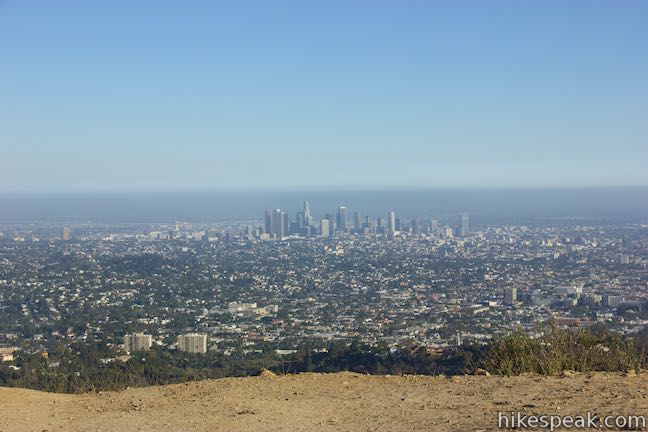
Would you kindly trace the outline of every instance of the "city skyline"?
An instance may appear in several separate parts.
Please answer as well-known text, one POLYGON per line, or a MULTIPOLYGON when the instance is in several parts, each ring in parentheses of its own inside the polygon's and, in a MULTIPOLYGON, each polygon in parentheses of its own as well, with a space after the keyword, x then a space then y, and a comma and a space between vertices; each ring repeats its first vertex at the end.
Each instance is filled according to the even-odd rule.
POLYGON ((329 213, 333 224, 337 222, 338 206, 348 203, 351 207, 346 216, 348 227, 355 226, 355 211, 365 215, 385 215, 394 208, 407 217, 443 217, 467 212, 477 217, 478 222, 526 219, 540 221, 555 218, 569 218, 630 220, 640 220, 648 214, 648 188, 591 188, 583 189, 562 188, 558 189, 498 189, 448 190, 386 190, 311 192, 168 193, 72 194, 0 194, 0 222, 91 221, 122 222, 154 222, 183 220, 200 221, 239 218, 255 219, 259 217, 259 209, 287 209, 294 213, 308 214, 312 222, 315 214, 319 218, 329 213), (305 198, 309 199, 302 208, 298 206, 305 198))
POLYGON ((419 188, 648 186, 646 110, 648 59, 646 55, 648 5, 644 2, 552 1, 537 3, 507 1, 458 3, 452 2, 328 2, 324 4, 285 2, 208 3, 204 2, 2 2, 0 9, 0 146, 4 163, 0 175, 0 193, 178 191, 335 190, 419 188))
MULTIPOLYGON (((312 219, 309 201, 304 201, 304 210, 296 212, 293 220, 289 211, 281 208, 272 208, 265 210, 261 224, 255 227, 248 225, 246 235, 249 239, 253 237, 263 240, 268 240, 272 239, 281 240, 292 237, 334 237, 338 234, 354 234, 358 235, 375 234, 391 237, 400 233, 409 233, 413 235, 428 234, 432 236, 442 236, 449 238, 454 236, 465 237, 469 234, 469 217, 467 212, 462 212, 454 217, 458 220, 442 232, 438 226, 439 222, 438 218, 418 215, 403 218, 394 210, 387 211, 386 217, 378 215, 361 214, 357 210, 353 212, 353 219, 349 220, 348 206, 338 206, 335 216, 329 212, 322 214, 319 219, 312 219), (424 228, 421 224, 423 219, 427 223, 424 228)), ((64 232, 62 237, 65 241, 65 232, 67 228, 63 228, 64 232)))

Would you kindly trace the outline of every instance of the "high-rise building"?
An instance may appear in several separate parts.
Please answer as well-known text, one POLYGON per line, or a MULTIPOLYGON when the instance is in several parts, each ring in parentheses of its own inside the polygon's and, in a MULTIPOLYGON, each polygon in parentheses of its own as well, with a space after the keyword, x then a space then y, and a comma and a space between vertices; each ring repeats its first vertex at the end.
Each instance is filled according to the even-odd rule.
POLYGON ((412 234, 417 235, 421 233, 421 226, 419 218, 413 218, 411 222, 411 230, 412 234))
POLYGON ((387 223, 385 218, 381 217, 377 218, 376 233, 381 234, 386 234, 387 232, 387 223))
POLYGON ((362 227, 360 214, 356 211, 355 213, 354 211, 354 231, 356 232, 360 232, 362 227))
POLYGON ((177 340, 178 350, 185 352, 194 353, 206 353, 207 349, 207 334, 190 333, 192 334, 187 334, 178 336, 177 340))
POLYGON ((504 291, 504 303, 509 305, 512 304, 517 301, 517 289, 515 288, 505 288, 504 291))
POLYGON ((281 209, 275 209, 273 219, 273 231, 272 231, 276 238, 283 239, 287 230, 285 224, 284 218, 285 214, 281 209))
POLYGON ((290 233, 290 221, 288 213, 284 212, 282 212, 282 217, 283 233, 284 237, 290 233))
POLYGON ((265 219, 264 217, 265 225, 265 230, 264 232, 270 235, 274 233, 275 229, 274 228, 274 211, 273 209, 269 209, 265 211, 265 219))
POLYGON ((72 232, 69 227, 64 227, 62 230, 61 237, 63 241, 70 241, 72 237, 72 232))
POLYGON ((347 208, 343 206, 342 206, 338 208, 337 219, 337 229, 340 231, 347 231, 347 208))
POLYGON ((433 218, 430 222, 430 234, 435 235, 435 236, 438 235, 439 226, 438 225, 438 220, 434 219, 433 218))
POLYGON ((152 343, 152 335, 148 334, 138 333, 133 334, 128 334, 124 336, 124 348, 126 352, 147 351, 151 349, 152 343))
POLYGON ((320 233, 322 237, 328 237, 330 234, 329 220, 327 219, 322 219, 320 222, 320 233))
POLYGON ((462 213, 460 216, 459 233, 458 233, 460 237, 464 237, 468 234, 469 228, 469 220, 468 213, 462 213))
POLYGON ((329 221, 329 236, 333 236, 335 233, 335 220, 333 216, 329 213, 327 213, 324 218, 325 219, 329 221))
POLYGON ((303 210, 304 222, 305 226, 312 226, 313 222, 308 200, 304 202, 303 210))
POLYGON ((394 235, 396 231, 396 214, 394 211, 390 211, 388 215, 387 230, 388 235, 394 235))
POLYGON ((298 212, 297 214, 296 221, 297 229, 301 231, 304 227, 305 225, 306 227, 304 213, 302 212, 298 212))

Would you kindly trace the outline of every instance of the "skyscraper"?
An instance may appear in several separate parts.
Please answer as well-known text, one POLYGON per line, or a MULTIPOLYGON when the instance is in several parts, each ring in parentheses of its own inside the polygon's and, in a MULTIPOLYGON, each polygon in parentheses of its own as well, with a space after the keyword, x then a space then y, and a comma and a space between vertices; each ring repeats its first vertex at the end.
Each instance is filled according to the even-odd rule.
POLYGON ((273 219, 273 233, 277 239, 281 239, 285 236, 284 213, 281 209, 275 209, 273 219))
POLYGON ((313 221, 312 222, 312 217, 308 200, 304 202, 303 210, 304 222, 305 226, 311 226, 313 221))
POLYGON ((65 241, 70 241, 72 236, 72 233, 70 229, 71 228, 65 227, 62 230, 61 238, 65 241))
POLYGON ((469 226, 469 222, 468 213, 462 213, 460 216, 459 236, 462 237, 466 236, 468 234, 469 226))
POLYGON ((413 218, 411 222, 411 230, 412 234, 417 235, 421 233, 420 225, 420 221, 419 218, 413 218))
POLYGON ((396 214, 394 211, 390 211, 388 215, 388 219, 387 234, 390 235, 394 235, 396 231, 396 214))
POLYGON ((282 211, 281 217, 283 230, 283 236, 280 238, 284 238, 282 237, 290 233, 290 221, 288 213, 282 211))
POLYGON ((306 227, 304 213, 302 212, 298 212, 296 221, 297 227, 300 231, 305 225, 306 227))
POLYGON ((356 211, 355 213, 354 211, 354 230, 356 233, 361 231, 361 226, 362 226, 361 222, 361 218, 360 214, 356 211))
POLYGON ((322 219, 320 222, 320 233, 322 237, 327 237, 330 235, 329 228, 329 220, 327 219, 322 219))
POLYGON ((333 236, 335 232, 335 221, 333 217, 330 213, 327 213, 324 218, 325 219, 329 221, 328 228, 329 226, 329 236, 333 236))
POLYGON ((347 231, 347 208, 343 206, 342 206, 338 208, 337 219, 337 229, 340 231, 347 231))
POLYGON ((434 219, 433 218, 430 222, 430 234, 434 235, 434 236, 438 235, 439 228, 438 224, 438 220, 434 219))
POLYGON ((385 219, 385 218, 380 217, 377 219, 376 232, 377 233, 382 234, 386 234, 387 232, 387 223, 385 219))
POLYGON ((264 219, 265 223, 265 232, 269 235, 273 234, 274 232, 274 210, 270 209, 269 209, 265 211, 265 215, 264 219))

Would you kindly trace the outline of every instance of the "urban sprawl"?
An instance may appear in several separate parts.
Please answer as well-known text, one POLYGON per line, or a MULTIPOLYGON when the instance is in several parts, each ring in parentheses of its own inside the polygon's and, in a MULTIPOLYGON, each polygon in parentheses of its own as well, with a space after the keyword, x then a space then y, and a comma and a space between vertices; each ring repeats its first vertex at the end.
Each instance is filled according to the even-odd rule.
POLYGON ((315 219, 307 201, 293 219, 281 209, 266 209, 262 219, 203 223, 115 224, 5 224, 0 227, 0 360, 11 361, 14 351, 45 352, 52 343, 102 340, 114 348, 114 358, 154 347, 198 353, 214 350, 224 354, 257 352, 270 347, 279 354, 290 353, 307 343, 358 339, 369 344, 385 344, 395 349, 412 343, 435 350, 467 343, 484 344, 495 336, 522 329, 533 334, 541 323, 552 320, 559 326, 586 327, 601 322, 621 334, 635 334, 648 324, 644 306, 648 301, 648 225, 567 220, 541 224, 469 226, 468 214, 404 219, 394 211, 377 218, 350 212, 344 207, 315 219))

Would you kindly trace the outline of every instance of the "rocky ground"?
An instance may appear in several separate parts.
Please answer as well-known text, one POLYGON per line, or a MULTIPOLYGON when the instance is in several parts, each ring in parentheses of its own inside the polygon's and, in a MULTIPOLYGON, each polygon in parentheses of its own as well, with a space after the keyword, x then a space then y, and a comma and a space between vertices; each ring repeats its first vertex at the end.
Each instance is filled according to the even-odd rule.
POLYGON ((648 415, 648 373, 626 376, 619 374, 573 374, 561 377, 524 376, 518 377, 462 376, 452 378, 419 376, 369 376, 350 373, 333 374, 310 374, 223 379, 159 387, 135 388, 119 392, 77 395, 54 394, 14 388, 0 388, 0 431, 236 431, 317 431, 497 431, 497 412, 519 411, 528 414, 586 415, 588 411, 601 415, 616 414, 648 415))

